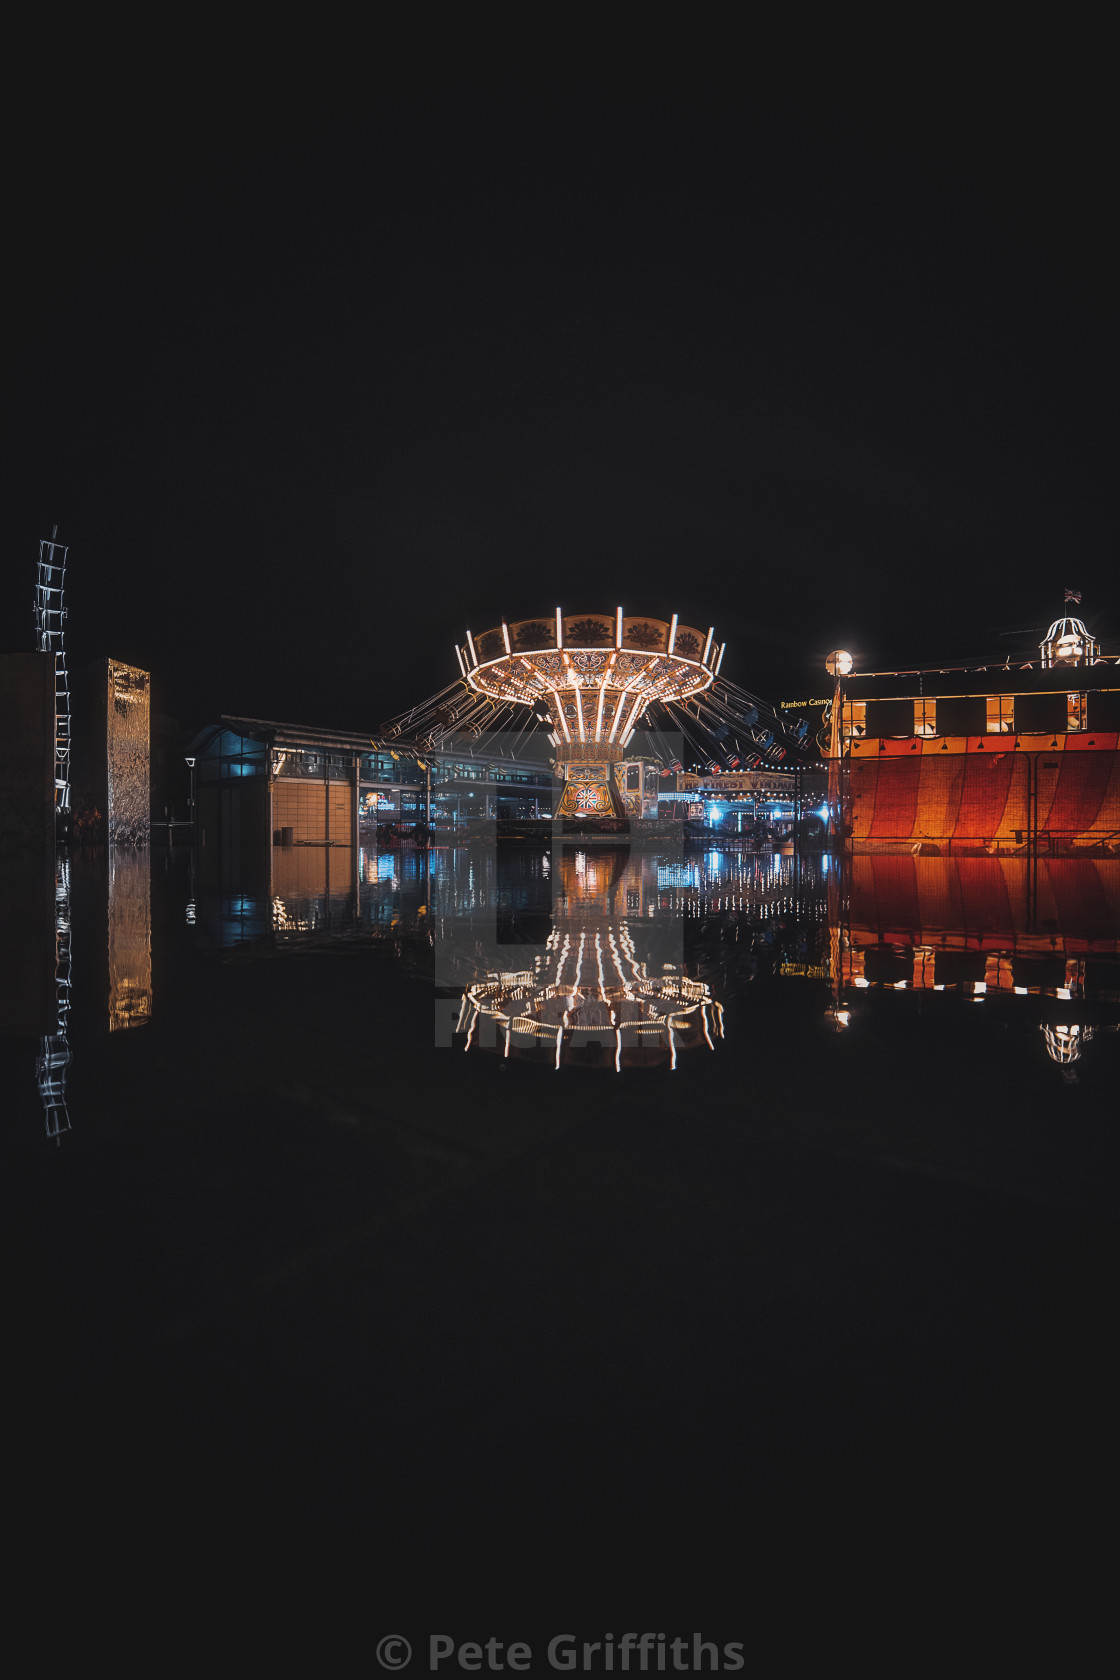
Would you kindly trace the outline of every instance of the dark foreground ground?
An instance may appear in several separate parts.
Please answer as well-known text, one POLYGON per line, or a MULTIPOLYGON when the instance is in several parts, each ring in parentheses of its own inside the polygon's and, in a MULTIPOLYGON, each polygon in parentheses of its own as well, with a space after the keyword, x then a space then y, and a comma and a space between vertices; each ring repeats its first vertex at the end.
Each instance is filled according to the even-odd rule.
POLYGON ((1079 1544, 1115 1495, 1116 1043, 1102 1038, 1071 1085, 1046 1061, 1034 1023, 993 1024, 985 1010, 871 1012, 843 1036, 828 1031, 815 983, 761 979, 727 1000, 727 1041, 665 1070, 616 1077, 505 1064, 492 1054, 433 1049, 432 993, 385 950, 222 955, 193 948, 182 925, 183 879, 153 872, 154 1019, 140 1031, 77 1036, 70 1086, 73 1129, 58 1148, 44 1140, 28 1041, 4 1041, 3 1197, 8 1312, 9 1518, 31 1571, 66 1592, 91 1583, 146 1600, 151 1576, 170 1591, 202 1569, 245 1602, 292 1577, 291 1614, 304 1611, 323 1581, 370 1632, 422 1635, 450 1619, 464 1638, 648 1627, 742 1639, 781 1588, 814 1600, 825 1583, 867 1596, 960 1564, 960 1591, 995 1590, 1013 1559, 1049 1557, 1079 1544))

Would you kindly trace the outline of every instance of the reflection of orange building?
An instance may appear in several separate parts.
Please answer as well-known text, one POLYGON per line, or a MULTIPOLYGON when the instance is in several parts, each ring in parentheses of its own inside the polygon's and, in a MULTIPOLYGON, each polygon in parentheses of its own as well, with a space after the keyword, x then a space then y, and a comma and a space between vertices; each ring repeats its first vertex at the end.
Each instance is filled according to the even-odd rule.
POLYGON ((834 1005, 830 1013, 837 1028, 850 1025, 855 998, 883 991, 954 992, 974 1002, 1035 999, 1047 1055, 1075 1079, 1070 1068, 1097 1032, 1117 1032, 1116 1022, 1106 1019, 1120 1002, 1120 859, 863 856, 851 857, 829 880, 829 908, 834 1005))
POLYGON ((1070 997, 1120 988, 1120 860, 962 857, 855 856, 830 883, 834 979, 840 987, 880 985, 923 988, 962 985, 987 992, 1038 993, 1070 997))
POLYGON ((1041 658, 1016 668, 840 675, 833 715, 830 794, 834 825, 853 851, 893 851, 1025 853, 1120 853, 1120 671, 1115 660, 1104 660, 1078 619, 1054 623, 1041 643, 1041 658))

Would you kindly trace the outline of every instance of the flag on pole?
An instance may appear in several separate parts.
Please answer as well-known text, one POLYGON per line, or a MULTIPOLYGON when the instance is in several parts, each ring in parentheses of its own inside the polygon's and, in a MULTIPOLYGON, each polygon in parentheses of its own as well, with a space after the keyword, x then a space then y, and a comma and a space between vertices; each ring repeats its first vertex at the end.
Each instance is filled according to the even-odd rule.
POLYGON ((1064 603, 1069 603, 1080 604, 1082 599, 1080 591, 1066 589, 1064 592, 1064 603))

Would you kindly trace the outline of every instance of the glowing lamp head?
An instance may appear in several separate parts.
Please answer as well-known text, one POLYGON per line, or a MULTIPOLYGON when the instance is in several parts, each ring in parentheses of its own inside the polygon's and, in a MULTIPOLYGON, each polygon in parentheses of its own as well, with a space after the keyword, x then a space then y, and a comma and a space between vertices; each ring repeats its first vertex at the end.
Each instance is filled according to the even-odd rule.
POLYGON ((851 654, 843 650, 835 650, 827 656, 825 663, 829 674, 835 676, 845 676, 852 671, 854 662, 851 654))

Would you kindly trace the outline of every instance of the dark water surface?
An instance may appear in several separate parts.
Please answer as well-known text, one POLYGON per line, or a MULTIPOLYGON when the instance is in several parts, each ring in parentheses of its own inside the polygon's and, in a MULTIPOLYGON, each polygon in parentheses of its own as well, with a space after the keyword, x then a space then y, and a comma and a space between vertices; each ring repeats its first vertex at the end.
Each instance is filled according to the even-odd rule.
POLYGON ((344 1554, 367 1563, 402 1618, 460 1593, 486 1606, 563 1582, 569 1621, 625 1588, 677 1610, 735 1603, 759 1538, 776 1551, 866 1521, 910 1548, 948 1530, 1028 1531, 1106 1490, 1114 1471, 1112 1346, 1119 1178, 1114 907, 1030 946, 1041 985, 997 988, 999 914, 954 982, 914 988, 914 929, 863 930, 874 951, 856 961, 862 885, 822 859, 754 858, 732 851, 643 856, 565 851, 364 854, 358 861, 289 860, 284 896, 202 888, 186 852, 75 857, 70 874, 74 988, 60 1137, 48 1139, 31 1037, 0 1039, 12 1444, 27 1544, 94 1551, 107 1514, 173 1568, 200 1544, 344 1554), (462 990, 491 972, 495 935, 509 971, 541 975, 582 933, 588 972, 606 952, 702 999, 677 1035, 635 1033, 620 1075, 610 1025, 565 1040, 558 1070, 551 1036, 504 1053, 503 1028, 482 1010, 467 1050, 462 990))

